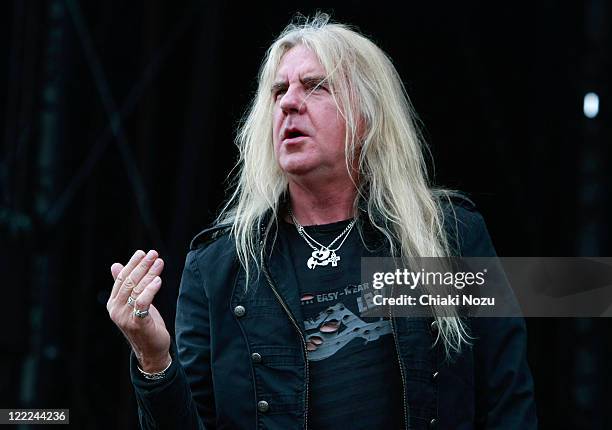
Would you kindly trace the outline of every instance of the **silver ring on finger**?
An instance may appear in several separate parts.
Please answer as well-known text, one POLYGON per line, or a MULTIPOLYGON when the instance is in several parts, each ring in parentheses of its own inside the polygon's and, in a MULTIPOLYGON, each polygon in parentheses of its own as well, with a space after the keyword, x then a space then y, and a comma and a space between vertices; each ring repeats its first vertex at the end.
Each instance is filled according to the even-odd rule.
POLYGON ((141 319, 146 317, 149 315, 149 311, 147 310, 141 310, 134 308, 134 312, 133 312, 136 317, 141 318, 141 319))
POLYGON ((127 300, 127 304, 132 307, 134 307, 135 302, 136 300, 131 296, 129 296, 127 300))

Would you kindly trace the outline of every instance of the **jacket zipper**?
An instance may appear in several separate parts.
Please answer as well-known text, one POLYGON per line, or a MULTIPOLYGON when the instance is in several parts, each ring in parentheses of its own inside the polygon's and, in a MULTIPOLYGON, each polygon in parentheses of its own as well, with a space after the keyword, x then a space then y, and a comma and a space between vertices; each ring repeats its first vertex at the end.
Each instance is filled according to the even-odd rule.
MULTIPOLYGON (((399 344, 397 338, 392 311, 392 307, 389 305, 389 314, 391 327, 396 349, 396 352, 398 360, 398 364, 400 371, 402 382, 402 397, 403 401, 404 423, 404 429, 408 430, 408 409, 406 397, 406 384, 404 372, 401 358, 399 350, 399 344)), ((393 286, 391 286, 391 298, 393 295, 393 286)))
POLYGON ((304 429, 307 430, 308 428, 307 422, 308 418, 308 409, 309 387, 309 369, 306 342, 304 336, 291 312, 278 292, 272 279, 268 271, 267 265, 264 261, 263 270, 269 284, 273 292, 290 319, 299 335, 302 342, 304 355, 305 367, 305 406, 304 425, 304 429))

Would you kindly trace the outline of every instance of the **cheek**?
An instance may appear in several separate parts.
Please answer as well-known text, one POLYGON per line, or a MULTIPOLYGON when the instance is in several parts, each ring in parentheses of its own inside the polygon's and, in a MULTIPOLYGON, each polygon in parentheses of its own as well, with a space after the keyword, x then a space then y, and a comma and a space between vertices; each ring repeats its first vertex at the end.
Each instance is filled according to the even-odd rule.
POLYGON ((339 135, 344 139, 345 121, 335 105, 330 103, 326 106, 317 110, 316 117, 316 122, 320 129, 323 130, 328 137, 339 135))
POLYGON ((273 136, 273 142, 275 153, 277 152, 277 149, 279 145, 279 138, 278 138, 281 125, 281 120, 280 115, 278 115, 276 111, 273 116, 272 132, 273 136))
POLYGON ((280 123, 278 115, 275 113, 273 116, 273 122, 272 126, 273 134, 273 138, 275 139, 277 138, 278 130, 280 126, 280 123))

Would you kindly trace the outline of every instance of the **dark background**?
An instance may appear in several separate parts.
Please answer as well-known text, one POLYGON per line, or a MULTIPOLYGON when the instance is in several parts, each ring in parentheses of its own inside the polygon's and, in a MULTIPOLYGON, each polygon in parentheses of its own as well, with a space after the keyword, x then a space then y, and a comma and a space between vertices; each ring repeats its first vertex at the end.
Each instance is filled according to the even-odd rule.
MULTIPOLYGON (((232 2, 18 1, 3 2, 0 17, 0 51, 4 62, 0 70, 0 118, 5 131, 0 160, 0 268, 2 281, 0 407, 70 408, 71 422, 82 428, 134 428, 137 410, 128 374, 128 346, 109 318, 105 306, 112 284, 109 266, 115 261, 125 262, 135 249, 157 249, 166 262, 164 285, 156 300, 171 330, 178 283, 190 239, 210 222, 225 196, 225 180, 235 160, 234 129, 255 89, 255 77, 265 49, 297 10, 308 15, 318 8, 331 13, 336 20, 355 24, 393 58, 423 123, 435 161, 435 183, 468 192, 483 213, 500 256, 610 256, 610 159, 611 127, 610 98, 612 6, 603 1, 425 2, 338 2, 332 8, 311 2, 231 6, 232 2), (600 115, 590 120, 582 112, 583 95, 591 90, 600 95, 600 115)), ((529 319, 529 361, 534 375, 540 424, 543 429, 611 429, 611 322, 603 319, 529 319)))

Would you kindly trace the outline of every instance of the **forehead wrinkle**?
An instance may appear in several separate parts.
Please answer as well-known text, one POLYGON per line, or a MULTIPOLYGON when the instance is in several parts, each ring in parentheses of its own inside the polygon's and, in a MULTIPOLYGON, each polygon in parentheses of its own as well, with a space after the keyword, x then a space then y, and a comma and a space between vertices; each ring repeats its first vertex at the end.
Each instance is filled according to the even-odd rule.
MULTIPOLYGON (((311 68, 308 68, 307 71, 302 71, 298 72, 299 80, 302 81, 308 79, 319 78, 319 77, 323 78, 327 75, 324 72, 316 71, 311 68)), ((274 82, 287 82, 287 73, 280 69, 279 70, 275 77, 274 82)))
MULTIPOLYGON (((299 81, 303 84, 309 82, 315 82, 319 83, 327 80, 327 76, 319 74, 307 74, 300 76, 299 81)), ((272 87, 285 86, 288 84, 287 80, 274 80, 272 87)))
MULTIPOLYGON (((299 78, 301 82, 306 77, 310 78, 311 75, 317 77, 322 76, 322 77, 326 76, 324 68, 315 56, 316 64, 310 64, 304 68, 306 70, 299 70, 307 60, 304 57, 300 63, 293 67, 293 70, 298 69, 299 78)), ((287 82, 286 76, 287 74, 287 65, 279 64, 275 77, 274 81, 277 82, 281 81, 283 82, 287 82)), ((287 54, 286 53, 281 62, 285 59, 287 54)))

